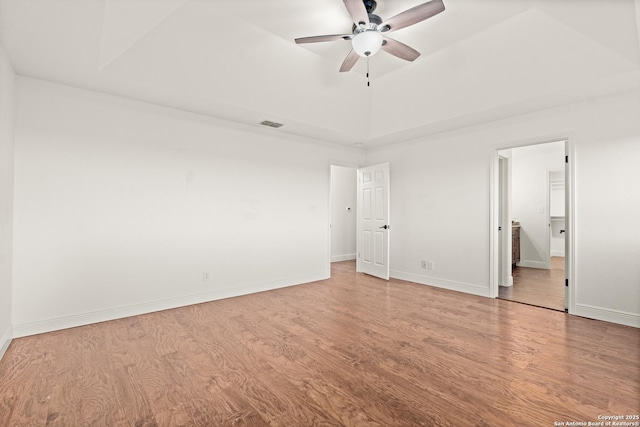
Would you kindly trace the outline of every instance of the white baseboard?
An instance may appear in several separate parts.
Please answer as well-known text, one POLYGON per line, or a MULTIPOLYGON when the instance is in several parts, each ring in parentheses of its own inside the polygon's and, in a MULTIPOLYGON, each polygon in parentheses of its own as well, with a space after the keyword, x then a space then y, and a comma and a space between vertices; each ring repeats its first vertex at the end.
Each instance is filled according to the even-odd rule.
POLYGON ((4 331, 0 337, 0 360, 1 360, 9 346, 12 340, 13 336, 13 329, 11 325, 9 325, 9 327, 4 331))
POLYGON ((574 315, 614 323, 640 328, 640 314, 631 313, 583 304, 576 304, 574 315))
POLYGON ((353 254, 335 255, 331 257, 331 262, 337 262, 350 260, 354 260, 356 259, 356 255, 354 252, 353 254))
POLYGON ((191 305, 240 296, 328 279, 330 276, 328 271, 311 275, 287 278, 276 281, 254 284, 231 289, 227 289, 204 293, 182 296, 170 299, 119 307, 115 307, 110 309, 67 316, 13 325, 13 331, 14 337, 20 337, 32 335, 112 320, 191 305))
POLYGON ((565 251, 561 251, 557 250, 559 251, 551 251, 550 254, 553 257, 565 257, 565 251))
POLYGON ((521 260, 521 261, 517 263, 517 266, 522 267, 533 268, 544 269, 548 269, 548 267, 546 263, 542 261, 521 260))
POLYGON ((392 270, 390 273, 390 277, 425 285, 457 291, 475 295, 489 297, 490 295, 490 290, 488 285, 486 286, 453 281, 422 275, 392 270))

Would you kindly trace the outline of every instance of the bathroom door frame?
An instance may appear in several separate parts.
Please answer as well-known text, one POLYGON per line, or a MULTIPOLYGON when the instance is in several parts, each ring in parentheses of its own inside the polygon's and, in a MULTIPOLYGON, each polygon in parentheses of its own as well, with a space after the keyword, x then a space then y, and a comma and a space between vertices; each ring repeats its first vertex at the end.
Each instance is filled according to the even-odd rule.
POLYGON ((528 146, 560 141, 565 141, 565 287, 565 306, 568 314, 575 314, 576 309, 575 302, 575 296, 577 284, 575 278, 575 231, 574 227, 575 221, 575 190, 574 137, 571 132, 563 134, 530 140, 503 143, 495 145, 491 155, 490 198, 490 222, 489 226, 490 244, 490 253, 489 278, 490 282, 489 297, 497 298, 499 294, 499 280, 500 276, 499 263, 499 205, 500 195, 499 164, 499 151, 528 146))

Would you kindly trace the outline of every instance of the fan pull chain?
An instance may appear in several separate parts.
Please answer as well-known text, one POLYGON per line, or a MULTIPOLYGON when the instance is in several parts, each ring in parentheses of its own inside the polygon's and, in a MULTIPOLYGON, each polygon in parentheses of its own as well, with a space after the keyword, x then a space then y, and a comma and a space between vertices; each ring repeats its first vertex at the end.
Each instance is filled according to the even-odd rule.
POLYGON ((369 71, 369 56, 367 56, 367 71, 366 75, 367 79, 367 84, 368 88, 370 86, 369 71))

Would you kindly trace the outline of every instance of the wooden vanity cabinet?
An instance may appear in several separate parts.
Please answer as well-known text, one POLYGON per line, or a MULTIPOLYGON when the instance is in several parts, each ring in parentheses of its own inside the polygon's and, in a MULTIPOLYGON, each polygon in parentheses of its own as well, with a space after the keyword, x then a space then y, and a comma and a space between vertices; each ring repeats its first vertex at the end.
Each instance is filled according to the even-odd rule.
POLYGON ((516 263, 520 262, 520 226, 519 222, 512 222, 512 267, 516 267, 516 263))

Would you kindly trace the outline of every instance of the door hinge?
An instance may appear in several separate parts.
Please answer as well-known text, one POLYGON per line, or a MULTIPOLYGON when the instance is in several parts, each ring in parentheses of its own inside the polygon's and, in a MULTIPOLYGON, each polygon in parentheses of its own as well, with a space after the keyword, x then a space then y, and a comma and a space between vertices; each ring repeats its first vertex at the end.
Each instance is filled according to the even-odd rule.
POLYGON ((568 279, 565 279, 565 286, 568 287, 569 281, 568 283, 568 279))
POLYGON ((567 154, 565 157, 565 163, 568 163, 569 156, 567 154))

